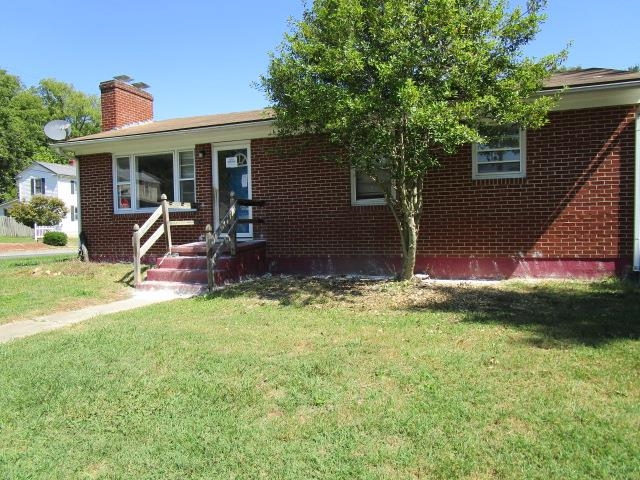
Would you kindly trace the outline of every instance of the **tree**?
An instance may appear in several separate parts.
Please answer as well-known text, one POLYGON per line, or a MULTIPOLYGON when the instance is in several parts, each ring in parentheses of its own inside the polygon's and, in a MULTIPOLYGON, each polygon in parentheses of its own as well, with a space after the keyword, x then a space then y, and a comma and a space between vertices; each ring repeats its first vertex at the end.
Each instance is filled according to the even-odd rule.
POLYGON ((22 224, 32 227, 36 224, 44 226, 58 225, 68 212, 64 202, 58 198, 41 195, 34 195, 29 202, 21 202, 16 205, 9 211, 9 215, 22 224))
POLYGON ((98 132, 100 128, 100 112, 98 96, 87 95, 74 89, 71 85, 51 79, 42 80, 37 88, 26 88, 17 76, 12 75, 0 69, 0 199, 8 200, 15 197, 15 176, 33 161, 43 161, 57 163, 67 163, 69 158, 54 151, 49 145, 51 141, 44 136, 43 127, 49 120, 62 119, 70 121, 72 125, 72 135, 79 136, 98 132))
POLYGON ((4 70, 0 70, 0 198, 8 199, 15 197, 15 176, 30 163, 33 156, 39 146, 46 146, 46 138, 43 133, 42 127, 49 117, 40 99, 34 91, 25 89, 18 77, 9 74, 4 70))
POLYGON ((517 124, 524 128, 537 128, 545 123, 547 113, 557 99, 553 97, 534 95, 541 89, 544 79, 561 64, 565 52, 536 60, 524 57, 522 49, 535 35, 543 18, 544 0, 528 0, 526 12, 520 8, 510 10, 503 0, 315 0, 314 4, 293 27, 276 56, 272 55, 268 74, 259 81, 276 111, 276 129, 281 136, 307 133, 323 135, 343 149, 345 155, 339 160, 369 175, 382 188, 399 230, 403 257, 402 279, 413 277, 422 210, 425 178, 428 171, 438 166, 442 158, 466 144, 489 140, 480 131, 487 119, 499 125, 517 124))
POLYGON ((49 119, 63 119, 71 122, 71 135, 75 137, 89 135, 100 131, 101 120, 100 101, 96 95, 88 95, 74 89, 72 85, 52 79, 42 79, 36 90, 49 114, 49 119))

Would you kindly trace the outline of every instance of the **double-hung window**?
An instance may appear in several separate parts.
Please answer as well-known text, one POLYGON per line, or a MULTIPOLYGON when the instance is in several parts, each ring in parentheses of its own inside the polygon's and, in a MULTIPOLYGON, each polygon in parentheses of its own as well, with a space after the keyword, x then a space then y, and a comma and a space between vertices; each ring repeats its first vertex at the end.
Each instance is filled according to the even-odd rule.
POLYGON ((31 178, 31 194, 34 195, 44 195, 45 193, 45 178, 31 178))
POLYGON ((473 179, 498 178, 520 178, 526 176, 526 133, 515 125, 503 127, 493 126, 487 127, 482 133, 490 140, 485 144, 474 144, 472 148, 473 179))
POLYGON ((185 150, 145 154, 118 156, 114 157, 114 186, 115 210, 122 212, 153 209, 160 205, 162 193, 166 195, 169 201, 195 203, 195 158, 193 150, 185 150))

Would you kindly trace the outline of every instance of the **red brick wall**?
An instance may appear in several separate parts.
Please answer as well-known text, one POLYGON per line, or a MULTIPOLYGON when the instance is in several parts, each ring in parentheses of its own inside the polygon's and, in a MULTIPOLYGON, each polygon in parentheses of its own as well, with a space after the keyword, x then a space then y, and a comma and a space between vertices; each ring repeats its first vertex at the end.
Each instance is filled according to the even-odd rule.
POLYGON ((133 123, 151 120, 153 119, 153 96, 147 92, 118 80, 112 80, 100 83, 101 97, 102 123, 102 130, 105 131, 109 130, 133 123))
POLYGON ((634 142, 633 132, 635 115, 633 106, 551 113, 551 122, 540 130, 527 132, 527 175, 524 179, 471 180, 471 153, 469 147, 446 161, 443 168, 430 174, 426 194, 426 207, 419 246, 420 253, 428 255, 465 256, 524 256, 531 257, 598 258, 624 257, 632 255, 634 142))
MULTIPOLYGON (((473 258, 495 263, 494 259, 553 259, 630 261, 632 253, 634 143, 633 131, 635 116, 633 107, 611 107, 551 113, 551 123, 540 130, 527 132, 527 175, 524 179, 472 180, 471 148, 461 149, 457 155, 444 159, 441 168, 429 173, 425 193, 425 206, 419 241, 420 268, 437 258, 455 260, 473 258)), ((376 264, 400 252, 396 223, 386 206, 351 206, 349 169, 338 166, 329 159, 338 153, 321 140, 312 138, 268 139, 251 141, 253 197, 268 200, 267 206, 255 209, 254 216, 266 218, 266 223, 255 227, 256 236, 267 239, 268 255, 277 270, 292 258, 315 260, 320 269, 331 268, 332 263, 356 259, 359 265, 376 264)), ((110 256, 129 255, 132 225, 144 221, 145 215, 113 215, 111 155, 94 155, 80 159, 81 204, 82 224, 89 237, 93 254, 110 256)), ((195 218, 200 225, 174 233, 177 242, 189 241, 198 237, 212 217, 211 170, 211 145, 202 145, 195 148, 206 151, 205 159, 197 159, 197 197, 204 207, 195 214, 181 214, 186 218, 195 218)))
MULTIPOLYGON (((472 180, 471 147, 461 149, 457 155, 444 159, 441 168, 428 174, 418 253, 421 257, 543 259, 630 259, 632 252, 634 143, 633 131, 635 116, 634 107, 614 107, 552 113, 549 124, 540 130, 527 132, 527 176, 521 179, 472 180)), ((366 267, 367 256, 379 261, 381 257, 398 254, 400 250, 396 224, 385 206, 351 206, 349 171, 325 158, 337 154, 320 141, 305 147, 306 139, 263 139, 252 141, 253 197, 269 199, 264 215, 269 220, 263 227, 270 258, 284 265, 293 257, 359 256, 366 267)), ((332 261, 320 258, 320 268, 326 268, 332 261)))
MULTIPOLYGON (((97 260, 126 260, 132 256, 131 238, 134 224, 142 225, 150 213, 114 214, 114 207, 112 175, 113 170, 112 155, 107 153, 79 157, 78 167, 81 197, 80 202, 81 228, 87 234, 91 259, 97 260)), ((197 212, 171 213, 171 219, 194 219, 195 226, 181 226, 172 228, 172 240, 175 245, 196 241, 204 232, 206 224, 213 224, 213 207, 211 199, 211 144, 195 145, 196 157, 196 200, 199 205, 197 212), (204 158, 198 158, 198 152, 204 152, 204 158)), ((150 252, 150 256, 163 254, 166 250, 165 236, 156 243, 150 252)), ((160 222, 149 231, 150 236, 160 222)))

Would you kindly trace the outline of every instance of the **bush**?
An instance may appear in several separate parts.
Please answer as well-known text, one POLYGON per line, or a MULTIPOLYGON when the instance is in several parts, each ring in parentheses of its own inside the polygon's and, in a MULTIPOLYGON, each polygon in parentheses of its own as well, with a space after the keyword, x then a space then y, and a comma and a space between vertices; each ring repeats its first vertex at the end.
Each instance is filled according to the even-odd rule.
POLYGON ((57 246, 65 246, 68 241, 67 235, 63 232, 50 231, 45 233, 43 237, 43 243, 48 245, 57 246))
POLYGON ((36 223, 41 226, 57 225, 66 215, 68 211, 63 201, 57 198, 40 195, 34 195, 29 202, 21 202, 14 206, 9 212, 9 216, 13 217, 19 222, 32 228, 36 223))

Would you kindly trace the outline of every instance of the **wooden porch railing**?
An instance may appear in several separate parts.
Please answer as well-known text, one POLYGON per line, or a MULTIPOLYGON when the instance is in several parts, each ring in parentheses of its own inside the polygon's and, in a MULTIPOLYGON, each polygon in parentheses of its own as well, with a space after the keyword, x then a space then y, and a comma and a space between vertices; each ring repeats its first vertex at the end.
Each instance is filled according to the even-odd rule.
POLYGON ((170 255, 172 251, 171 226, 175 226, 194 225, 194 220, 189 220, 171 221, 169 215, 169 210, 189 210, 193 208, 190 203, 168 202, 166 194, 161 194, 161 204, 144 223, 141 228, 138 224, 134 224, 132 243, 134 252, 133 259, 134 281, 136 287, 141 284, 141 259, 163 234, 166 234, 167 251, 170 255), (141 246, 141 239, 162 215, 163 222, 149 238, 141 246))
POLYGON ((232 256, 236 256, 237 238, 237 225, 242 224, 259 223, 263 223, 263 219, 239 219, 237 216, 239 206, 265 206, 266 200, 240 199, 236 199, 234 191, 231 191, 230 198, 229 209, 225 215, 220 221, 218 226, 214 232, 210 224, 207 225, 205 230, 208 286, 210 291, 214 286, 215 280, 215 266, 225 244, 229 246, 229 252, 232 256))

